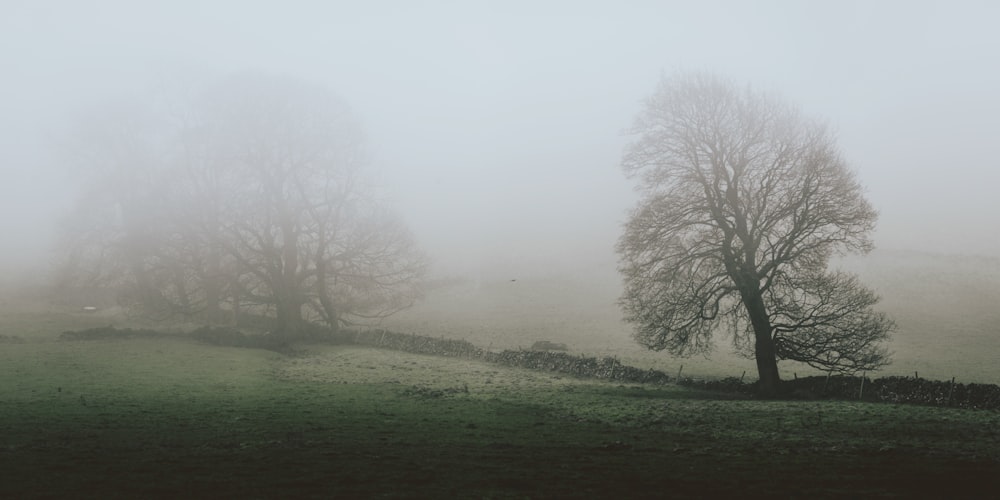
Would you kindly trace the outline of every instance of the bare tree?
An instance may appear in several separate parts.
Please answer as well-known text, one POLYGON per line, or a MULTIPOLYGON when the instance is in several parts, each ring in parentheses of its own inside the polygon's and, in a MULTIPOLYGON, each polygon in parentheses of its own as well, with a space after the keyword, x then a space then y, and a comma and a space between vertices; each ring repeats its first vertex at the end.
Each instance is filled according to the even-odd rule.
POLYGON ((89 181, 73 212, 64 221, 60 244, 66 251, 66 258, 56 276, 62 286, 115 287, 120 291, 120 299, 135 310, 142 309, 144 314, 160 313, 170 307, 163 293, 167 288, 167 255, 154 251, 165 246, 166 233, 159 230, 168 211, 162 182, 167 175, 166 128, 151 107, 131 100, 104 105, 93 113, 67 145, 77 167, 89 181))
POLYGON ((765 94, 710 75, 694 74, 663 80, 638 116, 631 131, 636 137, 624 154, 622 166, 627 176, 638 179, 642 198, 626 226, 618 245, 625 290, 620 302, 637 341, 648 348, 685 356, 708 353, 714 347, 713 336, 718 330, 729 331, 736 351, 756 359, 761 394, 774 395, 780 382, 777 360, 796 360, 824 370, 846 372, 877 369, 890 361, 883 345, 895 324, 872 307, 879 299, 852 276, 827 270, 830 257, 838 252, 868 252, 873 246, 869 236, 878 217, 852 172, 846 166, 825 126, 803 118, 796 108, 765 94))
POLYGON ((353 322, 351 318, 378 318, 412 304, 420 294, 419 282, 425 268, 424 256, 415 248, 411 235, 379 206, 360 172, 366 161, 359 124, 345 104, 325 90, 286 79, 259 75, 240 75, 209 94, 207 120, 217 135, 211 142, 229 181, 221 206, 224 216, 222 241, 240 272, 237 284, 241 300, 274 310, 278 331, 294 336, 305 319, 320 319, 334 329, 353 322))
MULTIPOLYGON (((123 282, 151 291, 151 295, 131 295, 144 305, 156 303, 158 310, 219 322, 230 312, 235 320, 242 309, 273 316, 276 332, 291 337, 299 334, 306 321, 320 320, 335 328, 365 318, 378 318, 412 304, 419 296, 425 261, 407 230, 377 203, 375 190, 364 182, 365 157, 360 126, 347 106, 327 90, 286 78, 246 73, 227 78, 177 109, 166 110, 168 127, 140 150, 157 159, 156 175, 135 179, 131 162, 97 177, 96 185, 105 186, 117 177, 127 180, 123 188, 112 190, 115 210, 100 209, 107 203, 88 203, 80 213, 97 222, 75 237, 74 255, 97 256, 117 269, 123 282), (107 252, 120 246, 130 252, 107 252)), ((86 270, 98 261, 76 257, 76 268, 86 270)), ((114 157, 113 151, 97 147, 98 158, 114 157)))

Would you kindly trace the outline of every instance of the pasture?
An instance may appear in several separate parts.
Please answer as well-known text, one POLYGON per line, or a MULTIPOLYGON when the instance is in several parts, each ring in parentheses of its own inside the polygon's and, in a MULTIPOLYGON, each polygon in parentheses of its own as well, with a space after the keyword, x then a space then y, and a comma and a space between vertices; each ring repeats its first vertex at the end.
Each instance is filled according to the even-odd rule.
POLYGON ((456 359, 345 345, 297 345, 293 354, 206 345, 178 337, 59 342, 58 329, 78 328, 101 318, 42 310, 4 315, 2 333, 15 340, 0 346, 0 498, 361 498, 384 497, 452 498, 757 497, 797 498, 986 496, 1000 484, 1000 415, 996 412, 830 401, 763 402, 670 386, 621 385, 456 359), (28 332, 26 325, 44 325, 28 332))
MULTIPOLYGON (((616 302, 622 287, 611 263, 592 266, 599 271, 516 277, 516 281, 505 280, 460 283, 431 290, 423 302, 386 320, 385 326, 397 331, 468 340, 474 344, 495 349, 529 348, 535 341, 544 340, 568 344, 572 353, 596 356, 616 356, 625 364, 677 374, 705 379, 741 376, 745 370, 748 379, 756 378, 755 362, 732 354, 728 339, 720 335, 716 351, 709 356, 680 359, 658 352, 651 352, 633 342, 629 325, 623 323, 616 302)), ((835 265, 855 273, 884 299, 876 308, 890 315, 898 326, 888 347, 894 354, 892 364, 872 376, 913 376, 916 371, 921 378, 992 384, 1000 383, 1000 308, 1000 259, 934 255, 909 252, 877 251, 868 256, 843 259, 835 265)), ((822 374, 807 366, 790 362, 779 362, 783 379, 822 374)))

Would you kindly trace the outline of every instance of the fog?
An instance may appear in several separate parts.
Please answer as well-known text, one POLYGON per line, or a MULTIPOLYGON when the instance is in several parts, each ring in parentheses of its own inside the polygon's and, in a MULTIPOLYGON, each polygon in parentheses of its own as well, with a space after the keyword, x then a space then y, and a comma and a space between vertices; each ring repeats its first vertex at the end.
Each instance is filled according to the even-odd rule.
POLYGON ((811 115, 828 120, 881 217, 875 240, 879 248, 1000 256, 997 143, 1000 132, 1000 68, 993 62, 1000 51, 1000 35, 993 25, 1000 16, 1000 6, 992 2, 401 2, 112 2, 7 1, 0 19, 0 60, 4 61, 0 98, 0 230, 5 271, 40 273, 51 259, 55 222, 71 207, 82 175, 60 148, 85 113, 112 99, 137 99, 245 69, 284 74, 329 87, 348 103, 363 122, 375 177, 435 264, 436 273, 513 278, 545 272, 615 273, 614 244, 635 194, 618 166, 630 122, 661 76, 677 70, 708 70, 779 93, 811 115))

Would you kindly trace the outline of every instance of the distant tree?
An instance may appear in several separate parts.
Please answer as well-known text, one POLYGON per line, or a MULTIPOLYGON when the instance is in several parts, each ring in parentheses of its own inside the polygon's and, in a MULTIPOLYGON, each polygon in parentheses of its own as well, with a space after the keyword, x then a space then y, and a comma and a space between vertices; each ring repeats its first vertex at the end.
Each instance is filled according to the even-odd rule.
POLYGON ((113 287, 120 290, 121 300, 133 305, 141 305, 147 312, 168 307, 162 293, 166 288, 160 253, 166 233, 160 230, 166 213, 163 187, 168 155, 162 138, 168 133, 152 108, 124 100, 106 105, 91 114, 68 143, 76 173, 87 182, 74 209, 63 222, 60 246, 67 253, 56 276, 60 286, 113 287))
POLYGON ((240 273, 234 283, 240 297, 252 306, 264 306, 274 311, 279 331, 294 334, 306 316, 319 317, 334 329, 361 318, 378 318, 409 306, 420 294, 419 281, 426 263, 406 229, 379 205, 360 173, 365 161, 360 128, 347 106, 324 89, 281 78, 252 75, 242 75, 222 84, 208 95, 206 121, 214 134, 209 142, 213 156, 221 161, 222 177, 228 179, 220 206, 223 213, 219 236, 226 255, 231 257, 240 273))
POLYGON ((803 118, 796 108, 766 94, 710 75, 692 74, 663 80, 638 116, 630 132, 637 137, 626 150, 621 164, 627 176, 638 179, 642 198, 630 217, 617 247, 625 288, 620 303, 637 341, 648 348, 683 356, 708 353, 714 346, 713 335, 720 330, 728 331, 737 352, 756 359, 761 394, 774 395, 780 382, 777 360, 795 360, 825 371, 848 372, 877 369, 890 361, 884 345, 895 323, 872 308, 879 298, 849 274, 828 271, 829 258, 837 252, 869 252, 873 245, 869 237, 878 215, 863 195, 862 189, 838 152, 830 133, 820 124, 803 118))
POLYGON ((327 90, 282 77, 239 73, 178 106, 160 106, 159 126, 135 139, 138 130, 116 121, 104 140, 86 142, 98 164, 112 167, 94 169, 92 194, 84 198, 66 235, 70 255, 64 276, 87 276, 100 283, 121 286, 136 309, 147 315, 184 315, 214 323, 237 318, 242 310, 274 317, 275 331, 293 338, 307 321, 321 321, 334 328, 372 318, 379 318, 408 306, 418 298, 426 260, 403 225, 378 203, 375 190, 364 182, 365 157, 360 127, 347 106, 327 90), (122 159, 121 151, 138 151, 122 159), (124 142, 134 147, 109 147, 124 142))

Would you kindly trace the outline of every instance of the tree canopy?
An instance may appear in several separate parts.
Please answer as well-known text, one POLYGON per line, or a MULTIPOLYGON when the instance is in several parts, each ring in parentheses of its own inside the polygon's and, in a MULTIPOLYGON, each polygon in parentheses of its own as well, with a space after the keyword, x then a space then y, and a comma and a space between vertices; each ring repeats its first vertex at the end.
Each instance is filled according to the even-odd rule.
POLYGON ((710 352, 718 331, 728 332, 736 351, 756 359, 762 392, 773 394, 779 381, 777 360, 796 360, 826 371, 847 372, 877 369, 890 359, 883 345, 895 325, 883 314, 872 310, 879 298, 852 275, 827 269, 832 256, 840 252, 870 252, 877 214, 839 152, 826 126, 802 116, 798 109, 768 94, 708 74, 690 74, 664 79, 638 115, 630 132, 635 137, 622 158, 625 175, 637 179, 641 200, 630 216, 618 245, 625 290, 620 302, 627 321, 634 325, 636 341, 647 347, 683 356, 710 352))

